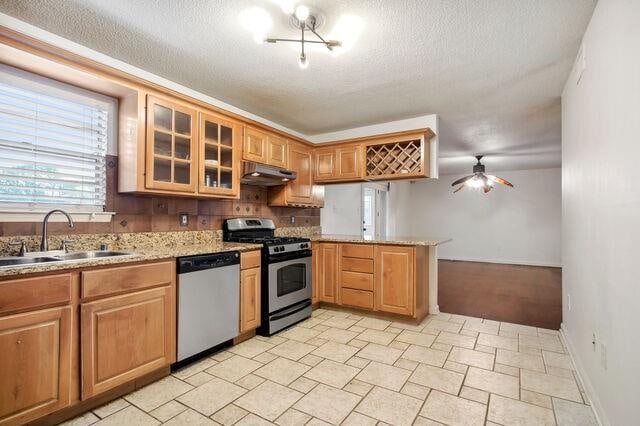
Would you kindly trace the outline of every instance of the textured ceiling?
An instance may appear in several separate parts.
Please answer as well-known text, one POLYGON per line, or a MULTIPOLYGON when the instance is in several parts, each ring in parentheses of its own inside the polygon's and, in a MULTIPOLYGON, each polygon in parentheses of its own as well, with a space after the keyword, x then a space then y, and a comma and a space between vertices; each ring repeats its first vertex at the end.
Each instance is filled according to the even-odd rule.
POLYGON ((275 22, 271 34, 292 36, 286 18, 272 0, 109 0, 0 0, 0 11, 4 13, 308 135, 435 113, 440 116, 441 172, 470 171, 473 153, 488 153, 486 164, 496 170, 560 166, 560 95, 596 0, 309 0, 304 3, 323 14, 325 32, 332 28, 342 14, 360 16, 365 28, 353 48, 337 57, 313 50, 309 55, 310 67, 303 71, 298 68, 296 49, 286 45, 257 45, 238 21, 242 10, 259 5, 268 11, 275 22))

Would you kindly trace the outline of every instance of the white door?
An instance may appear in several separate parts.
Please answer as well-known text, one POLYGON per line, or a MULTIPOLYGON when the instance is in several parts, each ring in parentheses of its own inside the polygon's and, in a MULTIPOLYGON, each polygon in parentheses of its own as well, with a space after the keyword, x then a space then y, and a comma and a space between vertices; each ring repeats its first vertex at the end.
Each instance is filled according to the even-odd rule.
POLYGON ((378 239, 386 237, 387 196, 389 187, 385 184, 367 183, 362 186, 362 217, 363 229, 362 234, 365 239, 378 239))
POLYGON ((370 187, 365 186, 363 189, 363 206, 362 210, 363 218, 363 237, 366 239, 374 239, 376 235, 376 190, 370 187))

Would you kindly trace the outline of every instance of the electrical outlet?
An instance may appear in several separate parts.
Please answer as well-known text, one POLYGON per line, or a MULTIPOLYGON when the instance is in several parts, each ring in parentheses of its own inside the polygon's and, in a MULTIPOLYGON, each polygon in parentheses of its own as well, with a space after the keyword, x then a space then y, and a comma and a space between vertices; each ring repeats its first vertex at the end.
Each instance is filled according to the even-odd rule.
POLYGON ((567 308, 570 313, 571 310, 571 298, 570 294, 567 294, 567 308))
POLYGON ((179 216, 179 222, 181 227, 185 227, 188 226, 188 214, 184 213, 180 213, 179 216))
POLYGON ((606 346, 604 342, 601 342, 600 345, 601 365, 604 370, 607 370, 607 353, 606 346))
POLYGON ((296 219, 295 216, 290 216, 290 222, 291 224, 295 224, 296 219))

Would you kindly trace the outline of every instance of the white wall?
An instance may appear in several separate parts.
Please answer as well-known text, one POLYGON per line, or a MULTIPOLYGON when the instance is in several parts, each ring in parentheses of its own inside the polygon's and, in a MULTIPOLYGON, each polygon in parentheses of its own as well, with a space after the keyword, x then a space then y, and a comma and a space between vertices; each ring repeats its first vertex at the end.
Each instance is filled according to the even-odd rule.
POLYGON ((326 234, 360 235, 362 228, 362 186, 358 183, 351 184, 325 185, 325 197, 324 208, 321 209, 321 222, 322 232, 326 234))
POLYGON ((640 277, 638 273, 640 258, 640 189, 638 174, 640 170, 640 0, 600 0, 583 40, 586 54, 586 68, 579 83, 575 71, 567 81, 562 97, 563 157, 562 189, 563 203, 562 221, 563 243, 563 330, 594 407, 603 424, 625 425, 638 424, 640 365, 640 333, 638 329, 638 314, 640 310, 640 277), (595 331, 597 343, 594 350, 591 341, 595 331), (606 346, 606 357, 603 353, 601 344, 606 346))
POLYGON ((453 195, 451 184, 461 175, 441 175, 440 179, 392 183, 389 222, 389 235, 403 236, 446 237, 454 240, 439 247, 438 258, 552 266, 560 266, 561 178, 560 169, 551 169, 499 172, 500 176, 512 182, 516 188, 508 188, 498 185, 488 194, 466 189, 453 195))

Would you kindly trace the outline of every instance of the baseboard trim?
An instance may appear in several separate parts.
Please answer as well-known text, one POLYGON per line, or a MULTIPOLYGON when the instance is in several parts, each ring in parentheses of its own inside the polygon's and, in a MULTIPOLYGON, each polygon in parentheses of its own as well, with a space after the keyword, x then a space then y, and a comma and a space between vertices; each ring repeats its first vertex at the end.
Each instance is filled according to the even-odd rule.
POLYGON ((589 400, 590 406, 599 425, 605 426, 609 426, 611 425, 605 413, 601 403, 589 378, 584 368, 575 355, 576 354, 576 350, 571 341, 566 334, 564 323, 561 323, 560 331, 560 336, 569 353, 569 355, 580 382, 589 400))
POLYGON ((439 260, 461 261, 466 262, 489 263, 498 264, 513 265, 534 266, 545 267, 562 268, 562 264, 552 263, 522 261, 518 261, 499 259, 491 259, 469 258, 462 258, 452 257, 448 257, 439 257, 438 261, 439 260))

